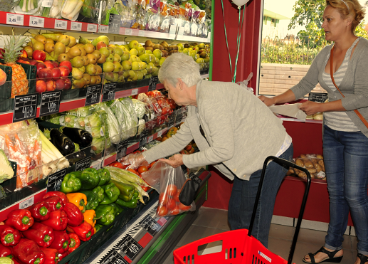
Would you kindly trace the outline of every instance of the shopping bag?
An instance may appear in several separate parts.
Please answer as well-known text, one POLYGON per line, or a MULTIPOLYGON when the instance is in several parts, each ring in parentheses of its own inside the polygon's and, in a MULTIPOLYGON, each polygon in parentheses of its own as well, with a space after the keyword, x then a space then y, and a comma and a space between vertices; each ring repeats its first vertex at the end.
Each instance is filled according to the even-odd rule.
POLYGON ((184 184, 179 196, 179 199, 181 203, 188 206, 194 201, 195 197, 196 194, 201 184, 201 179, 198 178, 194 173, 190 173, 188 178, 184 184))

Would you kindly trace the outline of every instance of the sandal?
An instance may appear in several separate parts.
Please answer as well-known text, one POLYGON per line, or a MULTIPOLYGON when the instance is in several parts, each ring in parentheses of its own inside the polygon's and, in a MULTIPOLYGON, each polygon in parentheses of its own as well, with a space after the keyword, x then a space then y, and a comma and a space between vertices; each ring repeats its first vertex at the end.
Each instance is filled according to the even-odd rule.
MULTIPOLYGON (((343 256, 338 257, 334 257, 336 253, 340 251, 342 249, 337 250, 330 252, 332 251, 328 251, 323 247, 321 247, 321 249, 314 253, 308 253, 308 254, 310 258, 311 262, 307 262, 304 258, 302 259, 304 263, 316 263, 314 257, 317 253, 321 252, 328 255, 328 258, 325 259, 317 263, 327 262, 334 263, 340 263, 342 259, 343 256)), ((363 257, 368 258, 366 257, 362 255, 363 257)), ((358 256, 359 258, 359 253, 358 256)))
POLYGON ((368 257, 360 253, 358 253, 357 256, 360 260, 360 263, 363 264, 367 262, 368 262, 368 257))

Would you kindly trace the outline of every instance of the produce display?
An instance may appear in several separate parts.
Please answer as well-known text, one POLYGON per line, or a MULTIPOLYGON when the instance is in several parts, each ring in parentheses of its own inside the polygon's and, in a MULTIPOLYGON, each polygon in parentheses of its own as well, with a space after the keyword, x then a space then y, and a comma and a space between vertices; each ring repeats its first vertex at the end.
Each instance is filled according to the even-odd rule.
MULTIPOLYGON (((295 164, 301 167, 306 168, 311 175, 312 180, 313 179, 317 179, 326 180, 325 169, 324 163, 322 155, 310 154, 305 154, 307 155, 302 154, 297 158, 295 160, 295 164)), ((308 178, 307 177, 307 175, 303 172, 297 169, 291 168, 287 171, 287 175, 294 175, 304 179, 308 178)))

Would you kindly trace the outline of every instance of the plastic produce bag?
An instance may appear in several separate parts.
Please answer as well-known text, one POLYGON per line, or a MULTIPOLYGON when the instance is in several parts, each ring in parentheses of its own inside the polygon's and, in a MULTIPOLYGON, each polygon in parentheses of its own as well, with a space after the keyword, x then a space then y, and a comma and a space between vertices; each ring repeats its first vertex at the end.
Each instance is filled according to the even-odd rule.
POLYGON ((136 99, 132 99, 133 107, 135 111, 137 118, 142 119, 146 112, 146 105, 145 103, 140 101, 136 99))
POLYGON ((0 11, 10 12, 14 6, 18 5, 20 1, 19 0, 15 1, 0 0, 0 11))
POLYGON ((109 137, 112 143, 116 144, 120 142, 121 138, 121 135, 118 121, 115 116, 114 114, 108 106, 104 103, 100 103, 99 105, 98 103, 97 109, 99 109, 105 111, 107 115, 106 120, 108 129, 109 137))
POLYGON ((40 8, 42 1, 43 0, 21 0, 17 6, 14 6, 13 12, 15 13, 22 14, 35 15, 39 15, 40 13, 40 8))
POLYGON ((132 100, 129 98, 122 98, 120 100, 123 107, 124 112, 127 117, 126 121, 127 125, 127 129, 126 133, 127 133, 129 137, 134 137, 136 134, 138 123, 138 119, 133 106, 132 100))
POLYGON ((84 1, 85 0, 65 0, 64 4, 61 11, 61 16, 66 19, 74 21, 78 18, 79 13, 83 5, 84 1))
POLYGON ((149 171, 142 173, 142 178, 150 185, 154 188, 159 191, 160 195, 159 198, 159 202, 156 213, 157 217, 176 215, 188 211, 195 211, 196 207, 194 201, 191 205, 187 206, 181 203, 179 199, 180 192, 186 181, 185 175, 183 173, 181 167, 174 168, 167 164, 162 162, 156 162, 149 171))

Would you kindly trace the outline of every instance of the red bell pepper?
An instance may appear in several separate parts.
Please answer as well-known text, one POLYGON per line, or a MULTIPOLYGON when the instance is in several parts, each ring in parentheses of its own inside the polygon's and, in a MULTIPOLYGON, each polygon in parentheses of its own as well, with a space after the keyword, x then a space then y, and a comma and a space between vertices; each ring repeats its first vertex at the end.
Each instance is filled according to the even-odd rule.
POLYGON ((80 240, 77 234, 73 233, 70 233, 69 235, 70 239, 70 243, 68 252, 70 253, 77 249, 80 245, 80 240))
POLYGON ((69 202, 65 204, 64 209, 65 212, 67 216, 68 221, 68 225, 73 226, 78 226, 84 221, 84 217, 81 211, 75 204, 69 202))
POLYGON ((45 199, 44 202, 45 202, 49 205, 50 211, 62 210, 64 206, 64 204, 60 198, 56 196, 55 196, 45 199))
POLYGON ((23 264, 21 261, 13 256, 12 259, 12 260, 14 263, 15 264, 23 264))
POLYGON ((64 252, 68 251, 70 242, 70 238, 68 234, 64 231, 54 231, 54 239, 50 246, 50 248, 56 249, 60 254, 64 253, 64 252))
POLYGON ((36 220, 41 221, 46 220, 49 218, 50 208, 49 210, 49 206, 45 201, 41 201, 28 208, 30 210, 32 217, 36 220))
POLYGON ((42 251, 45 255, 45 260, 44 264, 53 264, 57 263, 59 258, 58 257, 59 252, 55 249, 49 248, 41 248, 42 251))
POLYGON ((0 257, 8 257, 12 258, 12 248, 10 247, 6 247, 1 244, 0 245, 0 257))
POLYGON ((63 260, 68 254, 69 256, 69 251, 67 251, 62 254, 61 255, 59 252, 58 257, 59 262, 63 260))
POLYGON ((52 192, 47 192, 46 195, 43 196, 43 200, 44 199, 51 197, 56 196, 60 198, 62 200, 63 204, 65 204, 69 201, 68 200, 66 196, 63 192, 57 191, 50 191, 52 192))
POLYGON ((5 246, 15 246, 20 241, 21 237, 21 236, 20 232, 16 229, 10 226, 6 225, 0 225, 0 236, 1 244, 5 246))
POLYGON ((44 254, 37 245, 34 241, 27 239, 22 238, 19 243, 15 246, 13 248, 13 253, 16 258, 20 260, 20 262, 24 263, 37 264, 43 264, 45 259, 45 255, 44 254))
POLYGON ((75 227, 71 226, 69 226, 67 227, 67 231, 71 233, 76 233, 80 239, 80 240, 85 241, 89 241, 94 233, 94 230, 92 226, 86 222, 84 222, 80 225, 75 227))
POLYGON ((50 213, 50 215, 49 219, 42 222, 41 223, 50 227, 55 230, 62 231, 60 230, 65 230, 67 223, 68 222, 66 213, 62 210, 58 210, 50 213))
POLYGON ((27 238, 34 241, 38 246, 43 247, 48 247, 50 246, 54 239, 54 232, 52 228, 46 225, 39 223, 36 222, 31 228, 23 232, 23 235, 27 238))
POLYGON ((24 231, 28 229, 33 225, 34 221, 30 211, 26 209, 17 209, 9 213, 7 220, 6 219, 5 224, 13 227, 20 231, 24 231))

